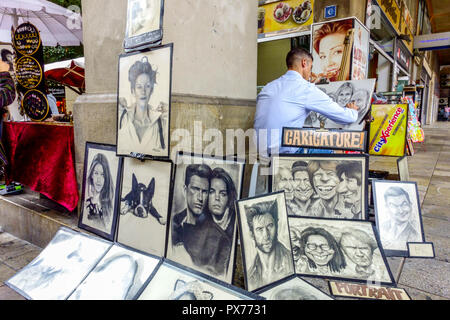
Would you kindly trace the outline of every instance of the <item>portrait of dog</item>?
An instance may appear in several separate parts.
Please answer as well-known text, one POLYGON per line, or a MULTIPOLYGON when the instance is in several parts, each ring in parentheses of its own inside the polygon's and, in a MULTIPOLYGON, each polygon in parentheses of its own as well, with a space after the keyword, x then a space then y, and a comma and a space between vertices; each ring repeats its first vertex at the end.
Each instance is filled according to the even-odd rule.
POLYGON ((139 183, 137 179, 135 174, 133 172, 132 177, 132 190, 120 201, 124 203, 124 209, 120 211, 122 215, 128 214, 130 212, 137 217, 142 218, 147 218, 149 214, 158 220, 159 223, 163 225, 166 223, 165 219, 160 215, 156 209, 152 204, 152 199, 154 195, 155 191, 155 180, 153 177, 147 187, 144 183, 139 183))
POLYGON ((148 160, 143 162, 139 160, 131 158, 125 158, 123 168, 121 186, 119 210, 120 210, 117 235, 117 242, 141 251, 159 256, 163 256, 165 251, 165 244, 168 212, 169 208, 170 180, 172 172, 172 161, 153 161, 148 160))

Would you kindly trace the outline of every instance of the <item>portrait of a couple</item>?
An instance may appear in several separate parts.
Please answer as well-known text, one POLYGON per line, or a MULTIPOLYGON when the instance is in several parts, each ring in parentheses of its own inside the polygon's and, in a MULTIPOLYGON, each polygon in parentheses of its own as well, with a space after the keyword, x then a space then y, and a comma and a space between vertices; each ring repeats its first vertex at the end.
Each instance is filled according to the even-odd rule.
POLYGON ((214 276, 226 282, 231 282, 235 245, 236 217, 234 203, 239 197, 243 168, 243 163, 230 163, 222 165, 207 161, 200 164, 196 163, 177 165, 173 198, 172 214, 171 216, 167 257, 175 262, 179 262, 198 270, 214 276))

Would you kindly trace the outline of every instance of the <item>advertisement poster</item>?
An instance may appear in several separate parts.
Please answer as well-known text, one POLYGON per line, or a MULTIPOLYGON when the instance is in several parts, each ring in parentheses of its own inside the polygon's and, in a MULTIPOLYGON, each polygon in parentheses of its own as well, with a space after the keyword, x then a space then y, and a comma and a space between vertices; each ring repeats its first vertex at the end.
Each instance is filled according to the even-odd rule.
POLYGON ((369 151, 369 155, 392 156, 400 157, 405 155, 406 138, 408 114, 408 104, 398 104, 380 105, 374 104, 372 107, 372 115, 374 119, 370 126, 369 151))
POLYGON ((351 60, 353 41, 349 41, 347 37, 349 31, 353 29, 354 25, 354 19, 345 19, 322 23, 312 25, 312 53, 314 61, 312 70, 313 78, 326 78, 330 82, 342 80, 350 80, 350 68, 344 66, 349 66, 351 60))
POLYGON ((352 69, 351 80, 362 80, 367 78, 368 67, 369 51, 369 31, 365 28, 357 21, 355 21, 355 31, 353 49, 352 69))
POLYGON ((307 26, 311 25, 313 22, 314 13, 313 15, 314 0, 297 0, 275 1, 265 0, 267 1, 259 1, 258 16, 258 38, 265 38, 285 33, 289 33, 307 30, 307 26))

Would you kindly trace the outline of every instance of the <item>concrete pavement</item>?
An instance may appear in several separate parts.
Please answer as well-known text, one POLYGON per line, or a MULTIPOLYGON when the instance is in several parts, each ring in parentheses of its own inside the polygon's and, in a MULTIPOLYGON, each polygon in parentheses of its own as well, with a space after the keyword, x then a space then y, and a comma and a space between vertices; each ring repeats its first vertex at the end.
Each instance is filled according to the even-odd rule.
MULTIPOLYGON (((450 253, 450 161, 450 122, 438 122, 430 126, 425 126, 425 143, 415 144, 416 155, 408 158, 409 169, 411 180, 417 182, 421 201, 423 222, 426 240, 434 243, 436 254, 436 259, 405 259, 404 264, 401 258, 388 258, 393 275, 398 279, 398 286, 407 290, 413 300, 450 300, 450 265, 449 261, 450 253)), ((0 231, 0 300, 17 300, 25 299, 6 286, 4 282, 26 265, 40 253, 42 249, 7 233, 0 231)), ((388 171, 393 174, 397 174, 397 158, 389 157, 370 157, 370 169, 388 171)), ((327 290, 327 286, 324 280, 310 281, 325 290, 327 290)))

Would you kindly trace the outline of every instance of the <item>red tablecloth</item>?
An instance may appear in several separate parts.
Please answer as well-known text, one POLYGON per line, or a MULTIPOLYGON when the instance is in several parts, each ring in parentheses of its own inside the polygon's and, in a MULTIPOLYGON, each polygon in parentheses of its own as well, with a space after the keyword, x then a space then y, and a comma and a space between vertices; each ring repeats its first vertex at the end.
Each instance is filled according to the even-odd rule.
POLYGON ((76 208, 79 198, 74 161, 74 141, 73 126, 32 122, 4 122, 2 140, 4 144, 9 163, 5 174, 7 183, 15 181, 27 186, 33 190, 46 196, 71 211, 76 208))

